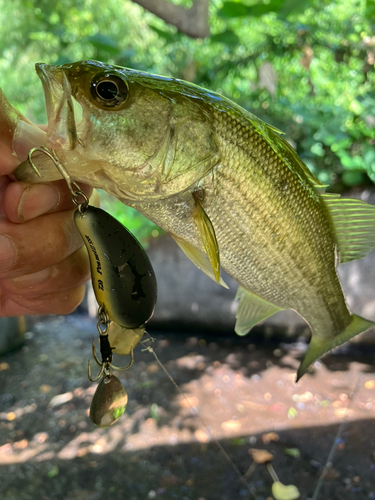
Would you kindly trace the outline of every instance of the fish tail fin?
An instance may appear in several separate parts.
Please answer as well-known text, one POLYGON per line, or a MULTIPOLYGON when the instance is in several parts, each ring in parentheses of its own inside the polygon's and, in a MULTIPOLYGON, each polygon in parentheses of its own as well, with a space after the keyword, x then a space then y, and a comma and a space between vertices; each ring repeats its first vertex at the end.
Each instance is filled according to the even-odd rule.
POLYGON ((306 372, 310 365, 323 355, 335 348, 343 344, 359 334, 362 333, 375 326, 375 323, 356 315, 352 315, 350 324, 344 331, 333 338, 322 338, 313 334, 305 356, 300 365, 297 374, 297 382, 306 372))

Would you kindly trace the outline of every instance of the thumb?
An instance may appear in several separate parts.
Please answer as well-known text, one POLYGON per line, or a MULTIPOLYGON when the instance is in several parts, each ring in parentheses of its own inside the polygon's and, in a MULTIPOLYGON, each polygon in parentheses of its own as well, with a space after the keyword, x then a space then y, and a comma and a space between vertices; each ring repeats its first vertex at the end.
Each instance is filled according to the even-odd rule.
POLYGON ((46 132, 42 132, 37 126, 33 124, 9 103, 1 89, 0 88, 0 176, 11 174, 21 160, 26 159, 28 151, 33 147, 43 144, 46 132))

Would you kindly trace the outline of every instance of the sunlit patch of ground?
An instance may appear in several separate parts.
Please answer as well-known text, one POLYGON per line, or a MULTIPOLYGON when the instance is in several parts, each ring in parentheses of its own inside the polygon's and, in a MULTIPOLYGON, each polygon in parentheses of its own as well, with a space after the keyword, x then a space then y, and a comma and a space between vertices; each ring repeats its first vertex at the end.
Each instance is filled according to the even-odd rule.
POLYGON ((36 324, 23 349, 0 359, 0 475, 0 497, 5 500, 41 499, 86 500, 102 499, 107 495, 112 499, 141 500, 150 498, 192 500, 231 500, 239 498, 271 498, 272 481, 265 466, 259 465, 246 475, 255 497, 240 481, 215 442, 219 441, 243 476, 249 471, 253 461, 249 449, 266 449, 274 455, 273 465, 282 483, 297 485, 303 499, 311 498, 341 424, 342 428, 332 465, 327 469, 319 499, 375 499, 375 368, 372 364, 373 354, 331 356, 320 362, 296 385, 294 380, 304 344, 276 345, 255 344, 255 336, 247 339, 180 335, 156 335, 155 351, 185 395, 177 391, 150 353, 137 349, 135 363, 131 369, 117 374, 128 393, 129 401, 126 413, 115 425, 106 430, 93 427, 88 417, 88 410, 96 385, 87 380, 87 360, 96 325, 89 319, 75 316, 36 324))

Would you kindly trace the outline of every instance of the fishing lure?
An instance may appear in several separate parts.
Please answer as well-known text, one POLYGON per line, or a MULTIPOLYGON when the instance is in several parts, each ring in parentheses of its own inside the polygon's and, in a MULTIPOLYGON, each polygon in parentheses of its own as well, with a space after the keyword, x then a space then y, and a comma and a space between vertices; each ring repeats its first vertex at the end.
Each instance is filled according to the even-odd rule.
POLYGON ((67 183, 73 201, 77 208, 74 214, 74 222, 88 251, 90 262, 92 284, 99 307, 97 328, 99 335, 99 341, 101 360, 97 357, 94 339, 92 345, 93 358, 100 367, 99 373, 92 378, 90 363, 88 361, 88 377, 91 382, 101 379, 93 397, 90 408, 90 419, 97 427, 107 427, 117 421, 126 409, 128 396, 119 379, 113 375, 113 370, 127 370, 133 365, 133 350, 145 333, 145 325, 153 313, 157 297, 157 285, 154 271, 148 256, 134 235, 113 217, 102 209, 89 205, 89 200, 70 176, 58 159, 54 151, 43 147, 30 149, 28 157, 31 166, 40 175, 32 160, 32 154, 36 151, 41 151, 48 155, 67 183), (121 355, 129 355, 130 361, 126 366, 118 367, 112 363, 113 351, 121 355))

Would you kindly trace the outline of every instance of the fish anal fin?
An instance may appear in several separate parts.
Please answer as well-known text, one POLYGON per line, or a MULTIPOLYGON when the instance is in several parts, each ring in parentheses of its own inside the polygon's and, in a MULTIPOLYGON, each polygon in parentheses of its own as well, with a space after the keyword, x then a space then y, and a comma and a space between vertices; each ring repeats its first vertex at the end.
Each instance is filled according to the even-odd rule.
POLYGON ((217 283, 220 283, 220 258, 218 242, 217 241, 214 228, 210 219, 204 209, 197 193, 192 193, 195 201, 195 208, 192 215, 199 232, 203 244, 213 271, 214 278, 217 283))
POLYGON ((339 253, 339 263, 346 262, 364 257, 370 251, 375 247, 375 206, 369 204, 360 200, 340 198, 338 195, 330 194, 322 194, 322 198, 328 209, 334 226, 339 253))
POLYGON ((306 372, 310 365, 323 355, 348 341, 357 335, 364 332, 373 327, 375 327, 375 323, 374 323, 356 315, 351 315, 352 320, 348 327, 340 334, 332 338, 322 338, 313 334, 305 356, 300 365, 297 374, 297 382, 306 372))
POLYGON ((187 242, 180 238, 172 234, 171 235, 172 237, 181 249, 189 259, 193 262, 196 267, 202 271, 213 280, 225 288, 229 288, 222 278, 219 275, 219 282, 213 270, 210 262, 206 253, 196 248, 187 242))
POLYGON ((256 324, 283 309, 265 300, 241 287, 239 287, 235 298, 240 300, 236 315, 236 319, 235 332, 241 336, 246 335, 256 324))

